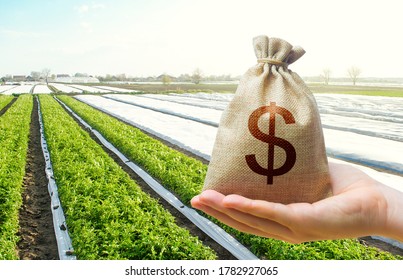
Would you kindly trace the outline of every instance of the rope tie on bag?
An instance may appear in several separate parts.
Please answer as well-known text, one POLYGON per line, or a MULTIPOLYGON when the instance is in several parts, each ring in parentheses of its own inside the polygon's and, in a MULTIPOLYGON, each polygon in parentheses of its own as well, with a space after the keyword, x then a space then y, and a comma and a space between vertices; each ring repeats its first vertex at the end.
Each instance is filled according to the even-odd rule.
POLYGON ((287 67, 289 65, 285 62, 280 61, 267 58, 261 58, 256 61, 259 63, 267 63, 272 65, 281 66, 287 67))

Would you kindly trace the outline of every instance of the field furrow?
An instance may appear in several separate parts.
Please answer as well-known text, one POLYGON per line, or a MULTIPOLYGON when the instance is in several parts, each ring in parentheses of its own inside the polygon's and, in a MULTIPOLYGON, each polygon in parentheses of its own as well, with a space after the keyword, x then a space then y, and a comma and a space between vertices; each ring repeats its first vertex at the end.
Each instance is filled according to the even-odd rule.
POLYGON ((60 198, 65 212, 67 224, 77 259, 216 259, 215 254, 210 248, 206 247, 186 230, 177 225, 174 218, 154 199, 142 191, 136 183, 106 153, 63 109, 52 97, 44 95, 40 97, 45 133, 52 161, 54 176, 58 185, 60 198))

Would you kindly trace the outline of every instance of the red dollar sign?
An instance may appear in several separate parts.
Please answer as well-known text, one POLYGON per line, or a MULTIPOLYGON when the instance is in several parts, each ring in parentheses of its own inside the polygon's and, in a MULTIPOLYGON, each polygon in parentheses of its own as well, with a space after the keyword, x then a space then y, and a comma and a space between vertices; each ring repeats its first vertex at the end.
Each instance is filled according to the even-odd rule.
POLYGON ((287 141, 281 138, 275 137, 275 118, 277 113, 282 116, 286 124, 291 124, 296 122, 291 112, 284 108, 276 105, 276 102, 270 102, 270 106, 262 106, 255 110, 249 117, 248 126, 250 133, 256 138, 264 142, 268 143, 268 167, 266 168, 261 167, 256 160, 256 155, 247 155, 245 156, 247 164, 251 170, 258 174, 267 176, 267 184, 273 184, 273 177, 285 174, 292 169, 296 161, 296 152, 294 147, 287 141), (285 162, 281 167, 274 169, 274 146, 280 146, 286 153, 286 158, 285 162), (258 126, 258 120, 264 113, 270 113, 269 134, 267 134, 261 131, 258 126))

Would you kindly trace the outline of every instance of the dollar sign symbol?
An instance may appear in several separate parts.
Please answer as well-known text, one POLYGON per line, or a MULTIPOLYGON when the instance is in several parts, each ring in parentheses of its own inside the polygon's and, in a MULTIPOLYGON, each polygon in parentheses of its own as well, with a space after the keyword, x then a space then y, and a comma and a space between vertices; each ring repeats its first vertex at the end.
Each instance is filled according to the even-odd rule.
POLYGON ((251 170, 258 174, 267 176, 267 184, 273 184, 273 177, 285 174, 292 169, 296 161, 296 152, 294 147, 287 141, 281 138, 275 137, 275 120, 276 114, 280 114, 283 118, 286 124, 291 124, 296 122, 291 112, 284 108, 276 105, 276 102, 270 102, 270 106, 262 106, 255 110, 249 117, 248 126, 250 133, 256 138, 264 142, 268 143, 268 165, 267 169, 260 166, 256 159, 256 155, 247 155, 245 156, 247 164, 251 170), (285 162, 281 167, 274 169, 274 146, 280 146, 286 153, 286 158, 285 162), (258 126, 258 120, 264 113, 270 113, 269 134, 267 134, 261 131, 258 126))

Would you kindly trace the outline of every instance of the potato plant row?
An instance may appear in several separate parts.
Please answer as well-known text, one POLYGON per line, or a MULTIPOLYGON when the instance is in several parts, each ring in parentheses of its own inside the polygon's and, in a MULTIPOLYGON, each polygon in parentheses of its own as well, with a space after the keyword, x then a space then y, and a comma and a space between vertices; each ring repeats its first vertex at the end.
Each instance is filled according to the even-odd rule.
POLYGON ((9 95, 0 95, 0 110, 2 110, 14 97, 15 96, 9 95))
MULTIPOLYGON (((31 115, 33 104, 33 98, 29 95, 21 95, 18 99, 0 118, 0 260, 19 259, 16 250, 16 245, 18 241, 18 235, 19 225, 18 221, 19 209, 22 203, 22 187, 25 170, 31 115)), ((5 100, 1 97, 0 100, 5 100)))
POLYGON ((60 199, 63 205, 66 221, 77 259, 145 259, 149 260, 158 259, 215 259, 216 255, 210 248, 203 245, 200 240, 193 236, 185 229, 178 226, 174 217, 155 200, 141 190, 139 186, 120 167, 65 111, 50 95, 41 95, 40 100, 45 134, 51 157, 55 179, 58 185, 60 199))
MULTIPOLYGON (((99 132, 132 161, 137 163, 169 190, 177 194, 184 204, 190 205, 190 199, 201 191, 207 169, 207 165, 195 159, 189 157, 171 148, 143 133, 138 129, 124 123, 69 96, 58 96, 62 101, 76 112, 83 119, 99 132)), ((332 241, 309 242, 301 244, 291 244, 281 241, 259 237, 242 233, 226 226, 220 225, 232 234, 255 254, 263 259, 392 259, 397 258, 391 254, 382 252, 373 248, 364 246, 354 239, 347 239, 332 241)))

